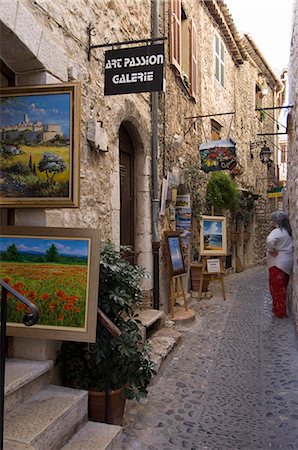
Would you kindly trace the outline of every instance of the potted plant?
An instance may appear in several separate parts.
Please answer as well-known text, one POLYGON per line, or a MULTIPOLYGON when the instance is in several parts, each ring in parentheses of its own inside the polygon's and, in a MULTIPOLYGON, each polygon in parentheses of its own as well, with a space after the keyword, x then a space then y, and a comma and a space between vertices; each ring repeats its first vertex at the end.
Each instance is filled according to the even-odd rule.
POLYGON ((95 343, 64 342, 58 356, 58 362, 60 362, 63 384, 69 387, 89 390, 89 419, 121 425, 125 399, 139 399, 147 395, 147 387, 155 372, 153 363, 150 359, 148 342, 143 343, 134 309, 141 304, 141 291, 139 283, 142 278, 147 276, 143 268, 128 263, 124 257, 129 247, 122 246, 118 252, 112 242, 107 242, 102 248, 100 263, 99 308, 122 333, 116 337, 112 337, 104 326, 98 321, 95 343), (122 402, 114 417, 111 408, 114 403, 116 393, 122 402), (97 412, 99 406, 103 409, 97 412), (104 405, 105 400, 109 402, 104 405))

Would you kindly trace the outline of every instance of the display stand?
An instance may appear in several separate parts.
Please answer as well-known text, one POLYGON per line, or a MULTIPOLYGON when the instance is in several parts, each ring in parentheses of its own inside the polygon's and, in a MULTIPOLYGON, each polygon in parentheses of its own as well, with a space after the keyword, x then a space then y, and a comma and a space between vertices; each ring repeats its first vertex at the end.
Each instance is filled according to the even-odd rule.
POLYGON ((185 293, 183 284, 182 275, 173 275, 169 277, 169 311, 171 315, 172 318, 174 318, 174 306, 176 299, 180 298, 182 293, 185 310, 188 311, 187 301, 185 293), (179 290, 179 283, 180 285, 181 290, 179 290))
POLYGON ((221 258, 215 258, 220 261, 219 262, 219 266, 215 268, 215 272, 214 270, 210 270, 208 271, 207 263, 208 259, 210 261, 215 261, 213 262, 217 261, 207 257, 203 257, 202 260, 202 271, 199 290, 199 298, 201 298, 204 278, 206 279, 206 278, 208 274, 208 278, 214 280, 220 279, 222 288, 223 296, 224 300, 226 300, 225 288, 224 283, 224 276, 223 263, 221 258))

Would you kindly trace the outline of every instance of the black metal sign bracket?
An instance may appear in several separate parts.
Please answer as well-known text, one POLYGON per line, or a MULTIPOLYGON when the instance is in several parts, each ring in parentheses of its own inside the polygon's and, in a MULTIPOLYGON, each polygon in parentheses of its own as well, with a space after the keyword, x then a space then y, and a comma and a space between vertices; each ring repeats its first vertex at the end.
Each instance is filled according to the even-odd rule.
POLYGON ((96 35, 95 27, 93 27, 91 22, 87 28, 88 40, 87 55, 88 53, 88 61, 90 61, 91 56, 91 52, 93 49, 109 47, 116 47, 124 45, 133 44, 139 44, 144 43, 148 45, 153 43, 156 42, 168 40, 166 39, 168 38, 163 36, 159 37, 146 39, 134 40, 125 41, 112 43, 106 42, 103 44, 99 44, 93 45, 92 42, 92 36, 96 35))

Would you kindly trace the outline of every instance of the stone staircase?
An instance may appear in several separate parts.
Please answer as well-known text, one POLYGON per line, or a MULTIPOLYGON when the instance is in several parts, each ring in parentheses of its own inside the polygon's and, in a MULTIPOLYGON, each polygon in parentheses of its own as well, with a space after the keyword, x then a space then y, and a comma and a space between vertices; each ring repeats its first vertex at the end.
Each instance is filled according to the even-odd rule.
MULTIPOLYGON (((49 379, 53 361, 32 361, 12 358, 6 359, 5 393, 4 450, 112 450, 122 450, 122 427, 95 422, 88 422, 87 414, 88 408, 88 395, 87 391, 71 389, 56 385, 50 384, 49 379)), ((149 338, 152 344, 151 357, 155 363, 157 371, 166 357, 180 339, 181 333, 175 329, 173 322, 168 321, 164 313, 156 310, 145 310, 139 312, 140 328, 144 338, 149 338)))
POLYGON ((120 450, 122 444, 121 427, 101 423, 89 422, 87 418, 88 392, 81 390, 76 390, 49 384, 49 372, 53 365, 51 361, 40 362, 14 359, 7 359, 6 365, 5 398, 4 448, 4 450, 31 450, 35 449, 42 450, 58 449, 79 450, 120 450))

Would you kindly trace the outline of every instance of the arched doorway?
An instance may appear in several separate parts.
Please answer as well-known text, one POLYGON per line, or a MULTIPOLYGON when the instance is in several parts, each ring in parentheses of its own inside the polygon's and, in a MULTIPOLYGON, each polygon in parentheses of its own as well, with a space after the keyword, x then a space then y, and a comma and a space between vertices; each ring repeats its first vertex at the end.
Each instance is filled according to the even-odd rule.
POLYGON ((120 175, 120 245, 128 245, 132 247, 133 253, 127 256, 127 258, 132 264, 135 263, 135 243, 134 239, 135 233, 134 225, 135 211, 135 202, 134 181, 135 177, 134 170, 134 148, 132 140, 127 130, 124 125, 121 125, 119 132, 119 153, 120 175))

